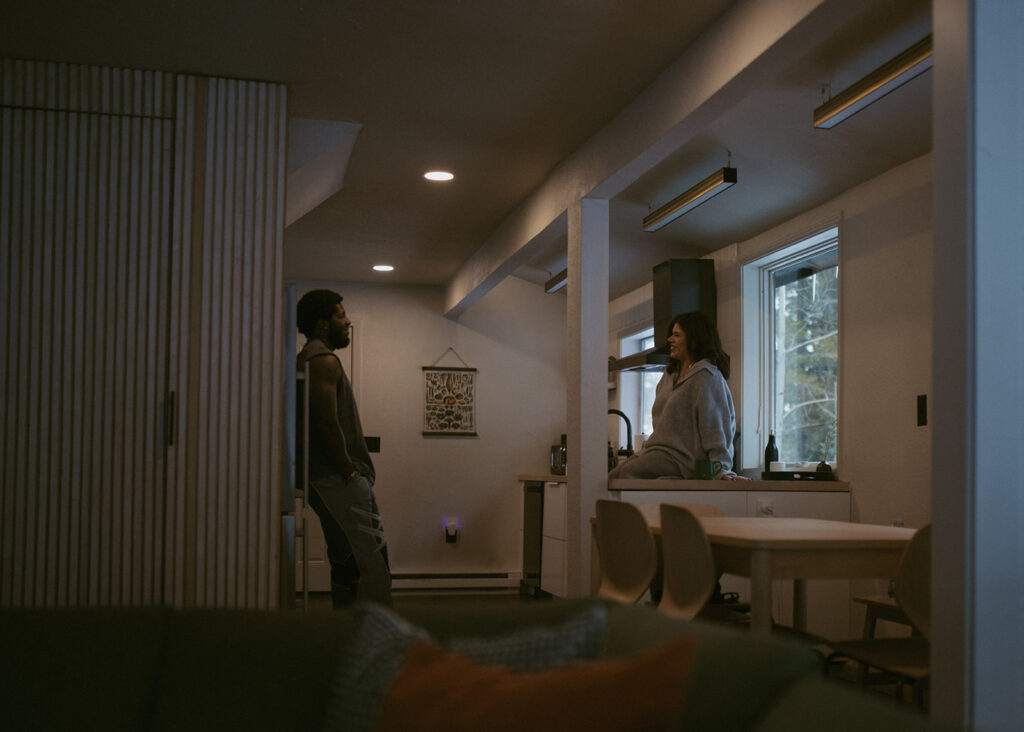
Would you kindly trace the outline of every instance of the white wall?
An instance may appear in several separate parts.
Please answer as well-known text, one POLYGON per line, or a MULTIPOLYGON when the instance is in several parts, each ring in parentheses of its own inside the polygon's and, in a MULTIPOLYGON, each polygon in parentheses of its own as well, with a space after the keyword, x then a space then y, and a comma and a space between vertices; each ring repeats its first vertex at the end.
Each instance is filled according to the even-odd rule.
POLYGON ((932 397, 932 303, 931 156, 894 170, 863 189, 845 206, 840 253, 841 346, 840 357, 840 446, 844 478, 853 482, 853 519, 868 523, 887 523, 899 517, 909 526, 918 527, 931 520, 931 426, 917 426, 917 395, 932 397))
MULTIPOLYGON (((388 535, 392 573, 466 573, 518 571, 520 492, 517 474, 548 472, 550 448, 565 430, 566 398, 565 355, 565 296, 544 294, 540 287, 511 276, 455 320, 442 317, 443 288, 345 283, 297 282, 297 297, 319 286, 339 291, 355 328, 350 368, 365 434, 381 437, 381 453, 373 455, 377 476, 375 491, 388 535), (477 369, 477 437, 423 437, 423 366, 433 366, 450 346, 468 365, 477 369), (447 516, 461 519, 462 533, 458 545, 445 545, 441 524, 447 516)), ((450 352, 437 365, 462 366, 450 352)), ((339 352, 346 369, 350 369, 349 353, 339 352)))
MULTIPOLYGON (((621 356, 621 340, 643 330, 653 326, 653 283, 648 283, 614 300, 609 304, 609 328, 608 351, 610 356, 621 356)), ((640 371, 611 372, 611 382, 615 387, 608 390, 608 409, 621 409, 624 404, 626 413, 630 415, 633 436, 641 433, 642 425, 638 415, 631 415, 631 408, 639 403, 642 376, 640 371)), ((627 437, 625 423, 617 416, 611 415, 607 421, 608 433, 606 438, 616 446, 625 446, 627 437)))
POLYGON ((896 168, 764 234, 716 253, 721 335, 725 349, 732 354, 734 375, 730 382, 740 414, 744 398, 738 376, 745 357, 740 347, 741 309, 739 271, 742 264, 838 221, 840 228, 840 327, 839 476, 851 482, 853 521, 887 524, 896 517, 916 528, 931 519, 930 427, 917 427, 917 395, 931 393, 931 155, 925 156, 896 168))

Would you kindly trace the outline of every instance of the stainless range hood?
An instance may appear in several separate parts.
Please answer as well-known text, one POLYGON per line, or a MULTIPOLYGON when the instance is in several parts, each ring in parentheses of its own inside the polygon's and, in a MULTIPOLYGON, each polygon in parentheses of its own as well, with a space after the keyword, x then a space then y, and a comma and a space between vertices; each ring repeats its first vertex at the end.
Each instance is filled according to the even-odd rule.
POLYGON ((642 352, 622 357, 613 361, 609 361, 609 372, 634 371, 663 370, 669 362, 668 348, 666 344, 659 348, 657 347, 642 352))
POLYGON ((667 336, 669 325, 674 317, 683 312, 702 311, 708 314, 715 323, 717 319, 717 296, 713 259, 672 259, 653 267, 653 305, 655 346, 651 349, 609 362, 609 371, 632 371, 663 370, 669 363, 667 336))

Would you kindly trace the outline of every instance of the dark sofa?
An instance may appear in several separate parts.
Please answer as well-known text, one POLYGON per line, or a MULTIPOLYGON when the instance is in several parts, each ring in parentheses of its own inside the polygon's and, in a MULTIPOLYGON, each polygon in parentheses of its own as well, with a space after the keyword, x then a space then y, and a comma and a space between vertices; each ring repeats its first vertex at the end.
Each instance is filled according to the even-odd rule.
MULTIPOLYGON (((10 730, 324 730, 344 654, 358 628, 356 618, 349 612, 187 610, 139 608, 132 609, 0 610, 0 728, 10 730)), ((607 630, 602 657, 622 660, 681 636, 692 635, 696 641, 688 683, 677 691, 684 704, 680 729, 773 732, 800 730, 859 730, 908 732, 939 729, 922 714, 822 677, 821 656, 804 647, 712 625, 674 621, 647 607, 607 606, 607 630)), ((500 637, 530 627, 556 627, 596 603, 584 601, 419 604, 402 611, 402 616, 443 643, 454 637, 500 637)), ((522 729, 534 729, 528 702, 523 707, 522 729)))

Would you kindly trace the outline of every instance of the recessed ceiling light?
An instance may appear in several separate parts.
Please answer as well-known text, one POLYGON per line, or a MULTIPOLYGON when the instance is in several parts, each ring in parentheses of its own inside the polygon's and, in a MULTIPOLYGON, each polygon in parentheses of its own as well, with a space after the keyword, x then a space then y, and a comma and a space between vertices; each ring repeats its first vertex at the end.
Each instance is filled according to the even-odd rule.
POLYGON ((394 270, 394 267, 392 265, 380 264, 378 265, 374 265, 373 268, 375 271, 384 272, 389 272, 394 270))
POLYGON ((431 171, 424 174, 425 178, 432 181, 449 181, 454 178, 454 174, 446 171, 431 171))

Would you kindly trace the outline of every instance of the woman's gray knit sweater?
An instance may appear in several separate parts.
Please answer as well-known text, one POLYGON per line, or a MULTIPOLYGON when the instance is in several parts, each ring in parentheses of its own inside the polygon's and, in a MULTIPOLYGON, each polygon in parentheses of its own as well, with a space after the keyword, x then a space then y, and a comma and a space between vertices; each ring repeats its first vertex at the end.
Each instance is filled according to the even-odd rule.
POLYGON ((656 397, 652 409, 653 432, 643 447, 643 451, 661 452, 678 465, 681 477, 694 477, 696 460, 710 459, 721 463, 721 469, 716 471, 716 477, 732 473, 732 449, 735 430, 735 415, 733 402, 729 388, 719 369, 705 358, 692 366, 678 384, 674 384, 675 374, 666 371, 656 388, 656 397))

